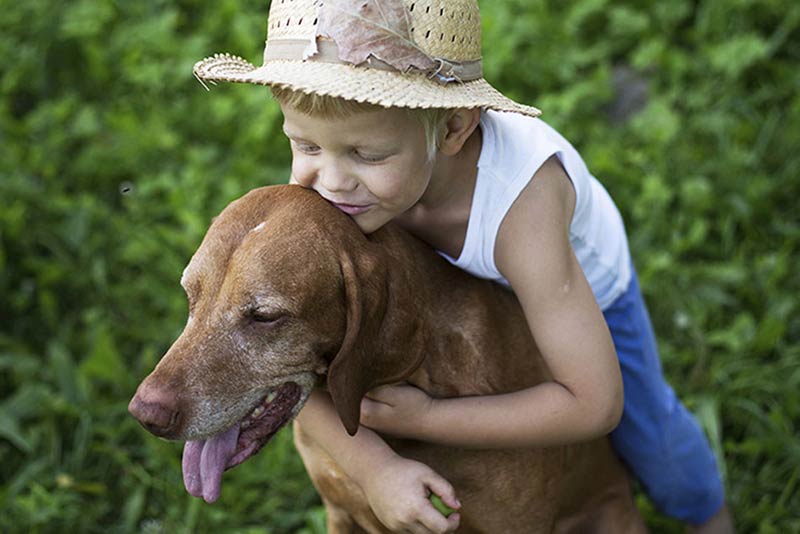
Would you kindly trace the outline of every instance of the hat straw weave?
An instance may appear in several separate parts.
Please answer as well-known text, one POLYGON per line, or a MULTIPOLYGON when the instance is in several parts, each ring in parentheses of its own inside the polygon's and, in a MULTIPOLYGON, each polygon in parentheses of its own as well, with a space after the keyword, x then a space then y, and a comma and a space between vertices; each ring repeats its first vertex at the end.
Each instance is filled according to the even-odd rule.
MULTIPOLYGON (((441 65, 454 68, 452 76, 410 70, 406 72, 393 68, 379 61, 370 61, 357 65, 339 59, 335 41, 326 36, 316 36, 320 11, 324 3, 346 2, 349 0, 272 0, 268 20, 267 37, 262 67, 257 67, 238 56, 218 54, 195 63, 194 74, 199 80, 212 82, 225 81, 279 86, 302 92, 324 95, 389 107, 430 108, 485 108, 518 113, 536 117, 542 113, 536 108, 520 104, 504 96, 483 79, 481 71, 481 27, 477 0, 450 0, 404 1, 412 38, 418 48, 441 65), (310 55, 309 46, 313 43, 320 52, 310 55)), ((369 2, 380 3, 399 0, 362 0, 361 4, 369 2)))

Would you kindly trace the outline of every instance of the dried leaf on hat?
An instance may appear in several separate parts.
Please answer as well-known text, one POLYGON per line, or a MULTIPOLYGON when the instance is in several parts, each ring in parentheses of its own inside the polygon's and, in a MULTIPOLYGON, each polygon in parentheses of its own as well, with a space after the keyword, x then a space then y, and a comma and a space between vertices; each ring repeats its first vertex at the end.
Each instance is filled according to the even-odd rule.
POLYGON ((340 59, 356 65, 363 63, 371 56, 382 61, 399 70, 405 72, 413 68, 426 72, 437 67, 437 62, 415 44, 410 29, 410 17, 403 0, 325 0, 319 10, 317 35, 333 38, 338 48, 340 59))

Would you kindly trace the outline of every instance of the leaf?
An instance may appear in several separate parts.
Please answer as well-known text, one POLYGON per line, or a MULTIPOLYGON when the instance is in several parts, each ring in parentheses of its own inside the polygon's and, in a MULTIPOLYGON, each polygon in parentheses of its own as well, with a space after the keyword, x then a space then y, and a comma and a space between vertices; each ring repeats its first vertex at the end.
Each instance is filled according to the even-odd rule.
POLYGON ((1 437, 9 441, 20 450, 26 453, 31 453, 33 450, 33 446, 29 440, 23 434, 16 420, 4 413, 0 413, 0 437, 1 437))
POLYGON ((429 499, 432 504, 436 510, 446 517, 448 517, 457 511, 453 509, 443 502, 440 496, 434 493, 430 493, 429 499))
POLYGON ((339 59, 357 65, 365 62, 372 56, 403 72, 413 69, 428 71, 435 68, 437 63, 414 43, 410 28, 410 18, 403 0, 326 0, 319 11, 317 35, 329 37, 335 41, 339 51, 339 59))

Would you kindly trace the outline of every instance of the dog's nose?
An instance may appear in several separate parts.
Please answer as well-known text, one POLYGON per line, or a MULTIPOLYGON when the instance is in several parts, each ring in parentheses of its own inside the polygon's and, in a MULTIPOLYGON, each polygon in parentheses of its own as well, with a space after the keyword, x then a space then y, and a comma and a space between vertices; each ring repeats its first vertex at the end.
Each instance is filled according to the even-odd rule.
POLYGON ((169 439, 173 438, 178 426, 179 414, 176 397, 155 389, 143 387, 138 391, 130 402, 128 408, 129 412, 149 431, 157 436, 169 439))

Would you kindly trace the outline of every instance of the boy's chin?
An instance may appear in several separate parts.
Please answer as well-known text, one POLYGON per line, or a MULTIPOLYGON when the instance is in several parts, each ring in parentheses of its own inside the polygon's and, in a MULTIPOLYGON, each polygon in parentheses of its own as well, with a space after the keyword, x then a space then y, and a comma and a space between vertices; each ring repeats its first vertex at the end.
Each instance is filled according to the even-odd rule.
POLYGON ((370 234, 378 230, 387 223, 379 224, 366 224, 368 225, 360 224, 357 220, 356 222, 359 228, 364 234, 370 234))
POLYGON ((373 213, 368 212, 358 215, 350 216, 364 234, 370 234, 378 230, 391 220, 387 218, 377 217, 373 213))

